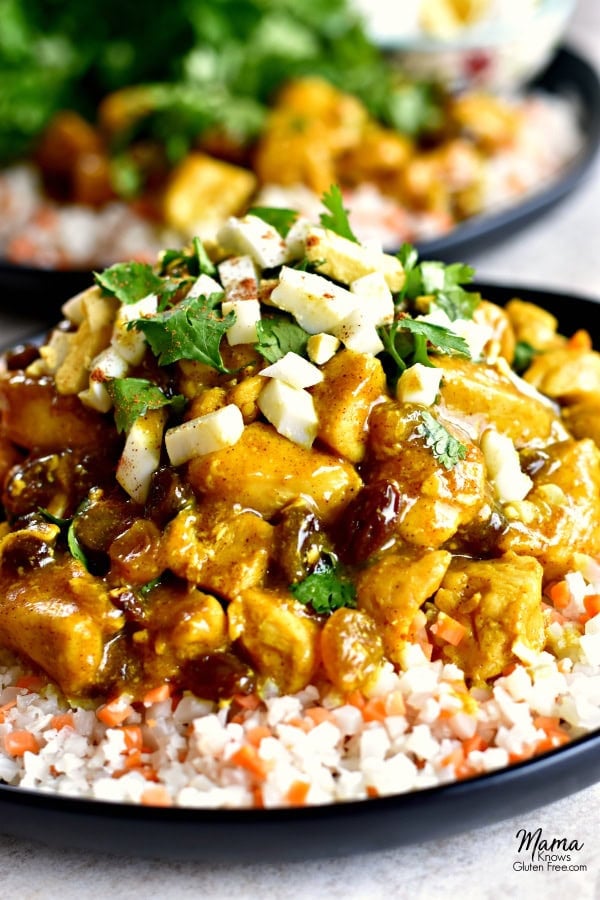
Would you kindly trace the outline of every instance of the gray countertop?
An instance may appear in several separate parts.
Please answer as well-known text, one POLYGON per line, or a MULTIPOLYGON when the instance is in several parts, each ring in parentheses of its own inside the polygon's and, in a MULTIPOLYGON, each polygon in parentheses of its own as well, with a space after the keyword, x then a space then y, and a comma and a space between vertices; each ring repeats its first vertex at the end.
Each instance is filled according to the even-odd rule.
MULTIPOLYGON (((490 898, 542 898, 561 900, 567 892, 581 900, 600 898, 600 784, 524 815, 446 839, 393 850, 330 860, 274 865, 232 865, 112 858, 67 849, 58 851, 24 840, 0 836, 0 852, 5 861, 0 878, 0 897, 17 897, 21 900, 95 898, 155 898, 179 900, 186 898, 314 898, 410 898, 416 900, 435 898, 490 898), (582 867, 577 872, 516 871, 516 832, 522 828, 532 832, 541 826, 544 836, 576 840, 581 847, 572 861, 582 867)), ((461 258, 475 266, 479 280, 568 291, 600 299, 600 158, 583 184, 560 204, 530 226, 492 248, 461 258)), ((568 34, 568 43, 600 68, 600 0, 581 0, 568 34)), ((35 331, 35 321, 0 314, 0 334, 3 344, 35 331)))

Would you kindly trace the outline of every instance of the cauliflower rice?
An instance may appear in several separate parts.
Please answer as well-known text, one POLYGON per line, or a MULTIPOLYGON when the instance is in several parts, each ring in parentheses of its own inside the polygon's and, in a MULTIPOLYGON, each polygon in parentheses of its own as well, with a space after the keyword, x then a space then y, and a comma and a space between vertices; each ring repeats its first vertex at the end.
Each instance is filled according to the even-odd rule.
POLYGON ((389 663, 366 697, 340 699, 330 687, 309 686, 293 697, 271 693, 239 697, 221 706, 186 693, 171 697, 166 686, 148 693, 142 702, 131 704, 126 694, 99 706, 72 707, 47 680, 10 661, 0 668, 0 782, 59 795, 150 805, 215 809, 315 805, 405 793, 490 772, 555 748, 600 727, 600 613, 589 616, 600 592, 600 566, 589 558, 581 558, 581 570, 565 577, 569 593, 566 607, 549 611, 553 621, 549 628, 551 650, 534 653, 524 645, 512 647, 519 662, 487 688, 466 688, 463 672, 455 665, 429 661, 417 643, 406 648, 405 671, 396 674, 389 663))

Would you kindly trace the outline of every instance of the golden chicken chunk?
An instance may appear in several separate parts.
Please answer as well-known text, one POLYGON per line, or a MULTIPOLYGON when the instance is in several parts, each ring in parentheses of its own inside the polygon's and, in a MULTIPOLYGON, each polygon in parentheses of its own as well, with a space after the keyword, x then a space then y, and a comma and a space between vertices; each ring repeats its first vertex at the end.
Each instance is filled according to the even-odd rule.
POLYGON ((354 463, 360 462, 364 457, 367 439, 366 423, 373 403, 381 396, 385 388, 385 375, 380 361, 375 357, 346 349, 337 353, 323 367, 324 380, 313 388, 312 394, 319 424, 318 437, 334 452, 354 463))
POLYGON ((497 431, 511 438, 518 448, 536 439, 546 441, 552 436, 553 427, 558 423, 557 414, 550 405, 520 391, 506 374, 494 367, 454 357, 438 356, 435 364, 444 371, 440 391, 442 402, 450 414, 457 414, 467 423, 474 436, 480 435, 486 426, 493 425, 497 431))
POLYGON ((226 509, 215 506, 198 510, 184 509, 167 526, 162 545, 166 566, 178 576, 197 586, 227 599, 232 599, 239 591, 249 587, 262 584, 272 554, 273 540, 273 526, 252 512, 226 509))
POLYGON ((361 571, 357 581, 357 604, 359 609, 367 612, 376 623, 382 636, 387 657, 396 663, 400 663, 402 650, 410 636, 412 626, 417 612, 427 599, 431 597, 439 587, 451 561, 451 555, 448 551, 437 550, 415 557, 394 553, 384 556, 361 571))
POLYGON ((498 676, 515 658, 512 648, 516 640, 535 651, 542 651, 545 639, 541 600, 543 568, 533 557, 508 554, 499 559, 477 560, 457 557, 453 559, 440 587, 434 598, 435 606, 465 627, 465 634, 457 645, 444 644, 442 648, 443 657, 461 667, 469 679, 479 683, 498 676))
POLYGON ((525 500, 511 503, 504 512, 511 517, 507 528, 499 538, 498 546, 501 551, 510 551, 536 557, 544 565, 547 578, 558 577, 574 568, 573 559, 576 552, 585 552, 594 555, 600 552, 600 525, 597 512, 600 504, 600 451, 590 438, 579 441, 568 440, 546 447, 538 461, 534 459, 533 486, 525 500))
POLYGON ((526 381, 551 398, 565 402, 571 402, 590 392, 600 392, 600 353, 593 350, 584 350, 568 347, 563 347, 537 355, 524 375, 526 381))
POLYGON ((558 334, 558 320, 550 312, 535 304, 514 297, 506 305, 504 309, 509 318, 515 333, 516 340, 527 344, 539 351, 543 351, 563 345, 565 341, 564 337, 558 334))
POLYGON ((104 586, 72 558, 63 563, 56 562, 16 572, 6 562, 7 554, 15 551, 14 545, 9 549, 4 542, 2 546, 3 562, 0 577, 0 631, 2 643, 40 666, 60 687, 67 696, 88 693, 102 684, 105 653, 108 642, 123 626, 123 616, 113 607, 104 586))
POLYGON ((308 614, 305 607, 288 592, 251 588, 241 592, 228 607, 229 635, 232 641, 239 640, 242 647, 263 677, 274 681, 282 691, 291 693, 301 690, 310 682, 316 671, 319 661, 320 624, 308 614))
POLYGON ((256 421, 246 427, 240 439, 234 446, 205 455, 190 462, 188 470, 189 481, 198 494, 212 500, 222 500, 255 510, 268 519, 297 497, 307 494, 313 498, 320 517, 324 522, 331 521, 340 514, 360 487, 361 481, 353 466, 325 453, 305 449, 278 434, 272 427, 256 421))
POLYGON ((574 437, 578 439, 589 437, 600 447, 600 390, 583 394, 576 402, 570 403, 562 408, 562 417, 566 426, 574 437))

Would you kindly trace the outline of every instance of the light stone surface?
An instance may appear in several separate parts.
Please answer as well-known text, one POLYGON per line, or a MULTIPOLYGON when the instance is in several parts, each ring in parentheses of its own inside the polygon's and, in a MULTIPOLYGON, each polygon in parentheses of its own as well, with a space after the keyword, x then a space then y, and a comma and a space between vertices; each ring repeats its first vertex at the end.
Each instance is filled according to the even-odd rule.
MULTIPOLYGON (((582 900, 600 899, 600 784, 523 816, 450 838, 384 852, 329 860, 277 865, 247 865, 152 861, 124 857, 113 858, 70 850, 56 851, 34 843, 0 836, 0 897, 27 900, 99 900, 125 898, 174 900, 223 898, 289 900, 336 898, 347 900, 405 900, 501 900, 505 898, 563 900, 567 895, 582 900), (533 831, 540 826, 545 837, 563 837, 583 845, 573 861, 586 867, 586 872, 513 871, 513 861, 518 858, 516 834, 521 827, 533 831)), ((481 280, 575 292, 600 299, 600 158, 584 184, 546 216, 495 247, 465 259, 476 267, 481 280)), ((569 43, 600 68, 600 0, 581 0, 569 32, 569 43)), ((4 311, 0 317, 0 338, 4 344, 36 331, 36 322, 11 317, 4 311)))

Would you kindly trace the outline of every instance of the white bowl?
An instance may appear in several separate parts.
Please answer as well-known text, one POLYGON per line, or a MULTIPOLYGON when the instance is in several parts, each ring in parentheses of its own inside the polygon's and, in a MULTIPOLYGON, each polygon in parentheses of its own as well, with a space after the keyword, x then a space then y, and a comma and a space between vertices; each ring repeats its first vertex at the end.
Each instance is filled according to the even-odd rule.
POLYGON ((469 27, 465 27, 447 37, 432 37, 424 33, 397 10, 407 11, 408 6, 416 8, 419 0, 409 0, 406 10, 403 3, 394 4, 370 0, 371 11, 367 19, 367 27, 372 37, 392 58, 407 75, 441 82, 452 90, 475 88, 504 92, 515 91, 543 70, 554 54, 576 5, 576 0, 541 0, 533 7, 527 4, 510 3, 511 16, 506 15, 469 27))

